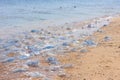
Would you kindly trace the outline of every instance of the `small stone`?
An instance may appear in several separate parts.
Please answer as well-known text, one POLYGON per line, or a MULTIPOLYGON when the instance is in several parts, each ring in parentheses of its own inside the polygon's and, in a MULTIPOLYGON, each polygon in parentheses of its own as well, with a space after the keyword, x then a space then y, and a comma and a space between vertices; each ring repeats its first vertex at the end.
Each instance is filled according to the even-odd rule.
POLYGON ((39 33, 41 31, 37 30, 31 30, 32 33, 39 33))
POLYGON ((110 41, 111 39, 111 37, 107 36, 105 38, 104 36, 104 41, 110 41))
POLYGON ((56 71, 60 70, 61 67, 59 66, 51 66, 50 69, 52 71, 56 71))
POLYGON ((58 62, 56 58, 54 57, 48 57, 46 61, 51 64, 58 64, 58 62))
POLYGON ((84 46, 95 46, 98 45, 94 42, 96 41, 90 40, 86 40, 81 44, 84 46))
POLYGON ((16 59, 13 57, 9 57, 11 58, 8 58, 1 62, 5 63, 8 62, 12 62, 16 59))
POLYGON ((30 58, 30 56, 22 55, 18 57, 20 60, 25 60, 30 58))
POLYGON ((75 8, 78 6, 73 6, 75 8))
POLYGON ((13 70, 14 73, 22 72, 26 72, 27 70, 28 69, 20 68, 18 69, 13 70))
POLYGON ((63 68, 67 68, 65 69, 69 68, 73 68, 73 64, 66 64, 61 67, 63 68))
POLYGON ((120 46, 118 47, 119 49, 120 47, 120 46))
POLYGON ((49 45, 47 46, 46 46, 42 49, 51 49, 55 47, 53 45, 49 45))
POLYGON ((65 42, 61 45, 65 46, 69 46, 70 45, 66 42, 65 42))
POLYGON ((80 52, 83 53, 87 53, 89 51, 86 49, 81 49, 80 52))
POLYGON ((29 77, 36 78, 44 78, 45 76, 45 75, 39 72, 26 72, 26 74, 25 75, 29 77))
POLYGON ((66 77, 66 73, 65 73, 61 71, 61 72, 58 73, 58 76, 61 77, 66 77))
POLYGON ((34 61, 30 60, 26 62, 27 65, 31 67, 38 67, 39 65, 39 61, 37 60, 34 61))

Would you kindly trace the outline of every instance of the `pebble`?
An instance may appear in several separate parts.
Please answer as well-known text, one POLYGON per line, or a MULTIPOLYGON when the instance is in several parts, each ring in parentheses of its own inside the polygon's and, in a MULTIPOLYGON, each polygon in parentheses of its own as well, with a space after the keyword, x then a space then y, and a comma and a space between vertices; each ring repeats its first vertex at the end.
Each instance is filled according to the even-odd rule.
POLYGON ((32 67, 38 67, 39 65, 39 61, 37 60, 29 60, 25 63, 29 66, 32 67))
POLYGON ((50 66, 50 70, 53 71, 59 71, 61 68, 61 66, 50 66))
POLYGON ((80 52, 83 53, 87 53, 89 51, 86 49, 81 49, 80 52))
POLYGON ((73 68, 73 64, 65 64, 61 67, 64 68, 73 68))
POLYGON ((13 73, 16 73, 21 72, 19 73, 23 72, 26 72, 27 70, 28 69, 21 68, 13 70, 13 73))
POLYGON ((39 72, 26 72, 25 75, 29 77, 36 78, 44 78, 45 76, 45 75, 39 72))
POLYGON ((16 59, 13 57, 9 57, 11 58, 8 58, 2 61, 2 63, 11 62, 12 62, 16 59))
POLYGON ((84 46, 95 46, 98 45, 94 42, 96 41, 90 40, 86 40, 81 44, 84 46))
POLYGON ((37 30, 31 30, 32 33, 39 33, 41 31, 37 30))
POLYGON ((29 57, 31 56, 22 55, 17 57, 19 58, 17 59, 24 60, 31 58, 29 57))
POLYGON ((43 48, 44 49, 51 49, 55 47, 52 45, 48 45, 43 48))
POLYGON ((61 45, 65 46, 69 46, 70 45, 66 42, 65 42, 61 45))
POLYGON ((46 61, 51 64, 56 64, 54 65, 58 64, 58 60, 54 57, 48 57, 46 61))
POLYGON ((58 74, 59 77, 66 77, 66 73, 65 73, 62 71, 61 70, 58 74))
POLYGON ((110 41, 111 39, 111 37, 107 36, 105 36, 104 39, 104 41, 110 41))

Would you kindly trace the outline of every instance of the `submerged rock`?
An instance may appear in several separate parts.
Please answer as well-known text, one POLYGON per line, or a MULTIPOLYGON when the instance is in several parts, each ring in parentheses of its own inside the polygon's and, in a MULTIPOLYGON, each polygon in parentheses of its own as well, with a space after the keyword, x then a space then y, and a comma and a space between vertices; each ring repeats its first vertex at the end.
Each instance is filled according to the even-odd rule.
POLYGON ((15 46, 16 44, 17 42, 18 44, 18 40, 8 40, 3 46, 3 48, 12 47, 10 46, 15 46))
POLYGON ((39 33, 41 31, 37 30, 31 30, 32 33, 39 33))

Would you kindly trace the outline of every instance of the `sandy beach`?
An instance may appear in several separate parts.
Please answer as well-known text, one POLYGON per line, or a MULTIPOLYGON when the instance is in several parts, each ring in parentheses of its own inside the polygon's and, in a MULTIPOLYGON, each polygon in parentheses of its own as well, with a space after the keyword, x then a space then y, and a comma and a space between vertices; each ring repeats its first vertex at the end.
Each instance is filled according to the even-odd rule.
POLYGON ((119 62, 120 52, 120 21, 120 16, 111 17, 107 16, 109 17, 106 17, 85 21, 82 23, 66 24, 62 26, 65 28, 50 28, 49 31, 45 30, 41 31, 35 30, 31 30, 31 32, 25 33, 18 36, 12 36, 17 40, 12 40, 9 42, 4 43, 0 48, 0 52, 5 54, 5 60, 1 55, 0 70, 1 74, 0 75, 0 80, 119 80, 120 78, 119 74, 120 74, 119 62), (20 44, 22 45, 17 45, 20 44))
POLYGON ((72 52, 64 56, 59 56, 60 61, 64 64, 69 63, 73 64, 73 67, 72 67, 65 69, 65 72, 69 75, 67 75, 63 77, 57 77, 57 79, 55 80, 120 80, 120 63, 119 59, 120 61, 120 17, 115 17, 117 18, 113 18, 111 24, 107 26, 102 28, 101 30, 104 32, 100 33, 102 32, 97 32, 92 36, 88 37, 91 38, 91 37, 95 38, 96 41, 98 41, 98 46, 96 47, 87 47, 88 51, 84 53, 78 52, 72 52), (104 41, 104 37, 106 36, 110 36, 112 38, 108 41, 104 41))

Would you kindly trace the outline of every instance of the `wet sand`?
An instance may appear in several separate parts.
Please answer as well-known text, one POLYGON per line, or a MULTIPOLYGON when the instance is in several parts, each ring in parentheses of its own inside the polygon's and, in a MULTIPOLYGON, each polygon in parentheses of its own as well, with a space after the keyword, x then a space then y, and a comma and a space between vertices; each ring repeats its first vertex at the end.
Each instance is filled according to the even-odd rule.
POLYGON ((113 18, 111 24, 105 27, 104 26, 101 30, 104 32, 97 32, 92 36, 88 37, 91 38, 91 37, 93 38, 98 42, 98 46, 96 47, 87 47, 88 51, 88 52, 83 53, 77 52, 71 52, 68 54, 64 56, 59 56, 60 61, 64 64, 69 64, 69 63, 73 64, 73 67, 65 69, 66 75, 67 76, 57 77, 56 80, 120 80, 120 17, 115 17, 117 18, 113 18), (112 38, 108 41, 105 41, 103 40, 105 36, 109 36, 112 38))

